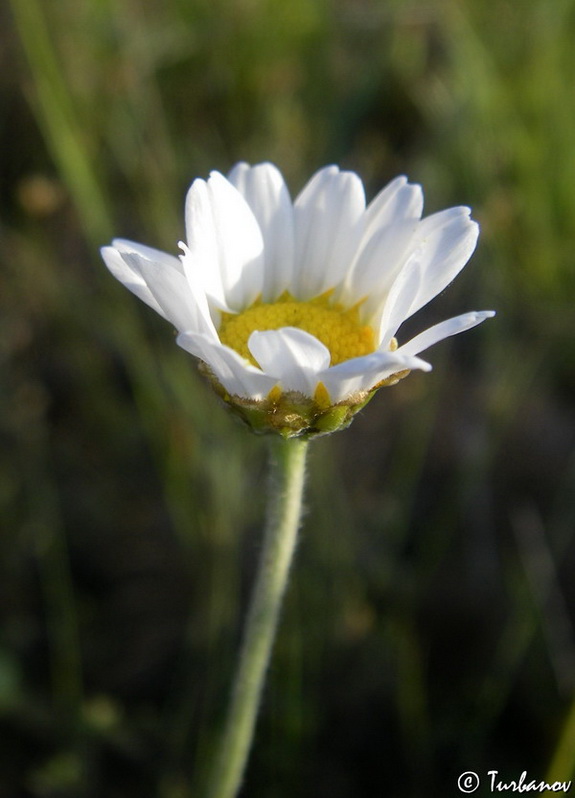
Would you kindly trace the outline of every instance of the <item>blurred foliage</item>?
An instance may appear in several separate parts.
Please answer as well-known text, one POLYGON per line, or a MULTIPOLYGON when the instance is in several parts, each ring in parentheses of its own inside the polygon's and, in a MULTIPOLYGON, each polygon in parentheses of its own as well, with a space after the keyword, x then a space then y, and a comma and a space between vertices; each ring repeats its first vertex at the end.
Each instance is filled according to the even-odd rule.
POLYGON ((277 162, 295 193, 315 169, 331 160, 360 172, 371 194, 400 171, 423 183, 429 210, 468 202, 483 226, 480 248, 459 281, 414 321, 420 326, 469 308, 497 307, 498 319, 433 351, 434 371, 380 393, 348 431, 313 445, 307 519, 244 792, 254 798, 452 795, 461 771, 498 769, 504 777, 572 778, 575 762, 572 702, 575 688, 573 499, 575 423, 574 393, 575 109, 575 4, 566 0, 525 0, 491 5, 484 1, 270 0, 14 0, 0 11, 0 508, 0 795, 4 798, 184 798, 193 794, 218 727, 258 548, 266 470, 265 445, 228 419, 162 321, 113 282, 98 258, 98 247, 117 234, 173 251, 182 231, 182 199, 191 179, 242 160, 277 162))

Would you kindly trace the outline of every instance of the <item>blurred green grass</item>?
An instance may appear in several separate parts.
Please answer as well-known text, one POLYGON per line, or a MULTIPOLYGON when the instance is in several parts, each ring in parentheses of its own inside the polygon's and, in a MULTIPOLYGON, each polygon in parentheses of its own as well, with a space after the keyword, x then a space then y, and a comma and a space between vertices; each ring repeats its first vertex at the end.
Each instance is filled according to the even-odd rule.
POLYGON ((575 94, 575 5, 565 0, 524 0, 519 4, 444 0, 427 3, 344 0, 82 1, 13 0, 0 25, 0 190, 0 496, 4 531, 0 540, 0 796, 175 797, 192 795, 217 730, 259 542, 266 465, 264 445, 228 419, 164 325, 112 280, 99 260, 98 247, 117 234, 172 251, 182 232, 182 200, 192 178, 241 160, 277 162, 295 194, 314 169, 332 160, 360 172, 371 194, 400 171, 424 185, 428 212, 453 204, 470 204, 483 227, 480 246, 465 274, 418 320, 423 324, 467 308, 497 307, 497 320, 433 352, 434 372, 381 392, 348 431, 313 446, 306 522, 246 788, 250 796, 348 797, 453 795, 460 771, 498 769, 509 779, 528 769, 533 777, 571 778, 575 757, 569 716, 575 683, 573 548, 574 408, 575 94))

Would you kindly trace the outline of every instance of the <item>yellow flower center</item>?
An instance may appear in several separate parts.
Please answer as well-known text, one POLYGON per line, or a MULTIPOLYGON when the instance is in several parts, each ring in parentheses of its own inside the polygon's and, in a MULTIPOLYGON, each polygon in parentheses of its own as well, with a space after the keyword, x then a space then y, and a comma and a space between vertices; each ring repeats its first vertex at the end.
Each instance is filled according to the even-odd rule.
POLYGON ((330 365, 335 365, 352 358, 369 354, 375 350, 375 337, 372 327, 360 323, 358 306, 346 309, 339 305, 330 303, 328 294, 306 301, 297 301, 290 294, 285 294, 278 301, 271 303, 256 302, 245 310, 238 314, 223 313, 218 335, 222 343, 232 348, 253 364, 257 365, 248 348, 248 340, 252 332, 278 329, 284 327, 294 327, 299 328, 313 335, 327 347, 331 355, 330 365))

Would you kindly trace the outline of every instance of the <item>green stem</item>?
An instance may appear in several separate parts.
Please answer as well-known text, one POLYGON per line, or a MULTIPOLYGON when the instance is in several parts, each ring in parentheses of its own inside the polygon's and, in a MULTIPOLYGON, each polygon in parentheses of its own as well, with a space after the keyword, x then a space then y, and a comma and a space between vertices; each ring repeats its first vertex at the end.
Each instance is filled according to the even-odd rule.
POLYGON ((301 516, 307 441, 274 439, 275 450, 272 454, 268 517, 258 574, 249 611, 229 708, 223 734, 208 784, 208 798, 234 798, 240 788, 252 741, 267 668, 269 662, 290 566, 296 545, 301 516))

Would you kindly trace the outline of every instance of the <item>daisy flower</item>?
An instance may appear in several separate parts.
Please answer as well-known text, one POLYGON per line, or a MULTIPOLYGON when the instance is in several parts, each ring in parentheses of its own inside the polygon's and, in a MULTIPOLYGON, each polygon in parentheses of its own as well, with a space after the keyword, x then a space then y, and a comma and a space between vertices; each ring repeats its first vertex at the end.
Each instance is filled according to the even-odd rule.
POLYGON ((177 328, 177 343, 197 358, 201 368, 225 402, 257 431, 276 431, 285 437, 317 435, 346 426, 380 386, 393 384, 416 368, 427 372, 432 366, 418 356, 438 341, 471 328, 493 315, 493 311, 469 312, 433 326, 405 343, 397 344, 399 326, 444 289, 466 264, 476 245, 478 228, 467 207, 454 207, 423 218, 423 190, 402 176, 392 181, 367 205, 362 180, 354 173, 330 166, 318 170, 293 202, 280 171, 269 162, 254 166, 239 162, 226 177, 213 171, 207 181, 195 179, 186 197, 186 239, 179 257, 120 238, 101 251, 111 274, 177 328))

